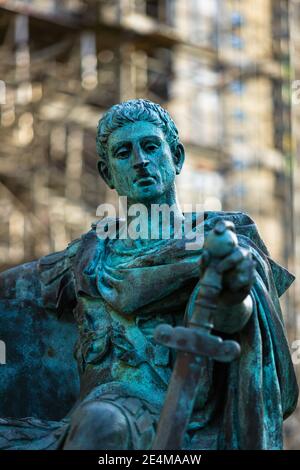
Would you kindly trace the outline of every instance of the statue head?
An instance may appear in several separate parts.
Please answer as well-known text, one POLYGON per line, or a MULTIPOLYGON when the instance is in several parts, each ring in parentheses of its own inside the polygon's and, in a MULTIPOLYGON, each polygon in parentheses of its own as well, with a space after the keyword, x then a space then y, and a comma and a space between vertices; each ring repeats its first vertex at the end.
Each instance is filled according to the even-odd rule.
POLYGON ((178 131, 174 122, 166 110, 159 105, 145 99, 135 99, 118 104, 109 109, 99 122, 97 131, 96 146, 99 159, 98 165, 99 173, 110 188, 114 188, 120 196, 126 196, 133 202, 154 201, 163 200, 165 195, 175 190, 175 176, 180 173, 184 160, 184 149, 179 140, 178 131))

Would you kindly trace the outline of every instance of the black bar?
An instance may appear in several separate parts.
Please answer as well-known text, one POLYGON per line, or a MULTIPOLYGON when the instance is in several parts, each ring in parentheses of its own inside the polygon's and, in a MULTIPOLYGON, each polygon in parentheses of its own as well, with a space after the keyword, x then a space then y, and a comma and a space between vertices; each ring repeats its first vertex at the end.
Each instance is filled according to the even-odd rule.
POLYGON ((211 468, 212 465, 219 465, 223 468, 227 465, 239 465, 244 464, 248 465, 259 464, 281 464, 298 463, 300 456, 300 451, 185 451, 153 451, 148 451, 0 451, 0 468, 9 468, 13 464, 21 466, 29 465, 33 468, 41 468, 41 465, 52 466, 58 464, 62 464, 69 468, 106 468, 112 466, 116 466, 123 469, 127 468, 132 469, 142 465, 146 466, 161 465, 175 466, 184 464, 211 468))

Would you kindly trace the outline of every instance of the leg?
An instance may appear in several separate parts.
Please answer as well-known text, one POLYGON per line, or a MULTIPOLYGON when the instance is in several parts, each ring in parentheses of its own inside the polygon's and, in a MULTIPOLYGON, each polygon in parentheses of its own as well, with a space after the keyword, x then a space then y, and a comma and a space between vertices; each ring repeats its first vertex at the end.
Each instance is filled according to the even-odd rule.
POLYGON ((64 450, 124 450, 128 449, 130 440, 129 429, 126 418, 120 409, 112 404, 104 401, 92 401, 82 405, 75 411, 71 420, 70 430, 64 444, 64 450))

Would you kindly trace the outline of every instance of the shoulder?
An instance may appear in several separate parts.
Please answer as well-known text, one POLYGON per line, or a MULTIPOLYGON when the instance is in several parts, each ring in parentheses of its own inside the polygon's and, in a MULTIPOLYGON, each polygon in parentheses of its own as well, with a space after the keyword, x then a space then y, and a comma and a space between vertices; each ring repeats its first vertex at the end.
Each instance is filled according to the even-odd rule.
POLYGON ((38 269, 40 276, 42 293, 45 303, 50 309, 54 309, 60 314, 67 310, 71 310, 77 302, 77 294, 79 291, 92 295, 96 295, 97 291, 95 287, 94 277, 96 268, 103 250, 103 241, 97 237, 96 228, 96 224, 93 224, 91 230, 85 233, 79 238, 71 242, 64 250, 45 256, 38 261, 38 269))
POLYGON ((42 257, 37 262, 37 268, 40 274, 43 283, 48 284, 70 268, 73 263, 80 262, 78 259, 84 257, 87 263, 88 254, 92 254, 99 245, 96 230, 97 223, 93 223, 91 230, 83 234, 78 238, 69 243, 65 249, 61 251, 52 253, 42 257))
MULTIPOLYGON (((216 212, 210 211, 205 213, 205 228, 211 229, 220 218, 234 222, 240 245, 241 244, 248 247, 254 256, 260 268, 261 277, 266 280, 271 274, 279 297, 287 290, 294 280, 296 278, 288 270, 272 259, 267 247, 262 238, 255 222, 247 213, 241 212, 216 212), (267 272, 270 275, 266 276, 267 272)), ((265 281, 266 284, 270 284, 270 282, 265 281)))
POLYGON ((228 220, 234 223, 235 227, 240 229, 242 227, 248 228, 252 226, 256 226, 254 220, 246 213, 239 211, 204 211, 204 217, 205 223, 209 225, 214 225, 217 221, 221 219, 228 220))
POLYGON ((238 211, 221 211, 217 212, 213 211, 208 211, 204 213, 205 225, 206 230, 210 230, 220 219, 225 220, 231 221, 235 226, 238 237, 247 239, 248 243, 259 249, 261 251, 266 255, 269 256, 268 250, 263 240, 260 235, 256 224, 254 220, 246 213, 238 211))

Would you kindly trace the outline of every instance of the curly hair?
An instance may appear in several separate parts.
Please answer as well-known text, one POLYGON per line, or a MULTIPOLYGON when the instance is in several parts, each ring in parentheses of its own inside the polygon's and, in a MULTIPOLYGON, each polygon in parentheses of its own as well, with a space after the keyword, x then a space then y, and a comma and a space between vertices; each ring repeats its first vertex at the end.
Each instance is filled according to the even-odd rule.
POLYGON ((154 124, 162 129, 165 135, 167 141, 172 151, 175 150, 179 142, 179 136, 177 127, 168 112, 159 105, 149 100, 141 99, 133 99, 115 105, 110 108, 99 121, 97 129, 96 144, 96 150, 101 161, 106 161, 107 157, 107 144, 110 134, 117 129, 127 124, 139 121, 146 121, 154 124))

